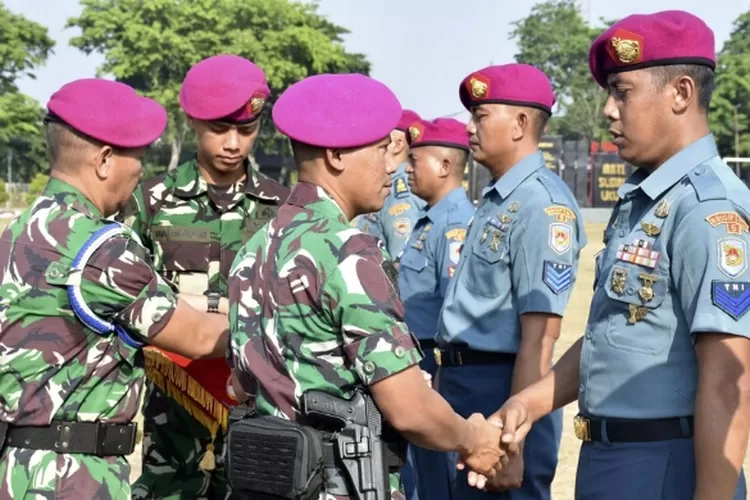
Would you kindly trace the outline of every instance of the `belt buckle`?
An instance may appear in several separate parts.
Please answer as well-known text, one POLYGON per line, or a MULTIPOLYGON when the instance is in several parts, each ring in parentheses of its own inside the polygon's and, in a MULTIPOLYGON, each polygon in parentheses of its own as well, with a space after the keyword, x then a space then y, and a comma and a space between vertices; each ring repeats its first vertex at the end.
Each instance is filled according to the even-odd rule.
POLYGON ((442 366, 442 352, 440 348, 438 347, 434 347, 433 349, 433 353, 437 366, 442 366))
POLYGON ((137 430, 137 424, 133 423, 123 424, 105 423, 101 422, 98 426, 96 433, 97 445, 97 455, 102 457, 111 456, 124 456, 130 454, 134 450, 138 435, 137 430))
POLYGON ((578 414, 574 419, 574 431, 576 438, 582 441, 587 442, 591 441, 590 426, 590 421, 578 414))

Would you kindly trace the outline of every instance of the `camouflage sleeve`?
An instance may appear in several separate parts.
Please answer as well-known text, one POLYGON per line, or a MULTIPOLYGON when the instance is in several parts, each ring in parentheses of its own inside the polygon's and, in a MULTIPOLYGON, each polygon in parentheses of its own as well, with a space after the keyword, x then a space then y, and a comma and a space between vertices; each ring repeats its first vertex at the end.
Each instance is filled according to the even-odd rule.
POLYGON ((397 373, 419 362, 423 357, 417 343, 404 322, 404 309, 397 290, 396 270, 381 248, 369 244, 368 248, 339 256, 339 263, 329 276, 323 287, 322 294, 323 303, 332 304, 335 324, 340 326, 344 344, 344 352, 359 377, 365 385, 370 385, 397 373))
POLYGON ((146 232, 148 225, 148 217, 144 185, 140 184, 134 192, 127 206, 116 216, 116 220, 130 227, 140 238, 144 246, 148 249, 152 249, 151 243, 148 239, 146 232))
POLYGON ((114 237, 103 244, 92 256, 81 277, 81 290, 84 300, 93 311, 103 319, 117 323, 130 333, 147 341, 163 329, 171 318, 177 305, 177 297, 174 291, 154 270, 145 249, 130 238, 114 237))

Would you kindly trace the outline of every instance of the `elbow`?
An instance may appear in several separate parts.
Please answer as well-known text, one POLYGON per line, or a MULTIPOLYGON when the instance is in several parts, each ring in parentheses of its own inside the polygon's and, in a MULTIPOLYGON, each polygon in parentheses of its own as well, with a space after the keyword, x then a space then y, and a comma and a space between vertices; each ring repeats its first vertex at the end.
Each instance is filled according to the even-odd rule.
POLYGON ((418 415, 425 415, 419 408, 415 408, 412 404, 409 411, 393 412, 393 415, 388 415, 386 419, 395 430, 403 434, 409 434, 419 430, 422 426, 421 424, 422 418, 418 415))
POLYGON ((750 412, 750 374, 743 373, 741 376, 732 378, 725 377, 710 384, 706 388, 706 393, 712 395, 713 405, 719 405, 726 410, 732 412, 741 412, 746 414, 750 412))

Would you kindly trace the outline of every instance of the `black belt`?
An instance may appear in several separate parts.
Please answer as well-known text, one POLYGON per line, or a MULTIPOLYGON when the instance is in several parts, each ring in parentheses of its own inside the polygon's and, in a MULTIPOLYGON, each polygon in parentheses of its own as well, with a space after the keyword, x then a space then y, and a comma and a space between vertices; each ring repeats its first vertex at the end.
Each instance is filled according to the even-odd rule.
POLYGON ((467 347, 458 345, 450 345, 443 348, 435 347, 434 354, 437 366, 453 366, 476 365, 492 365, 510 363, 515 362, 516 354, 473 350, 467 347))
POLYGON ((607 441, 612 443, 623 442, 650 442, 689 438, 693 436, 693 416, 686 417, 640 420, 601 419, 586 417, 579 414, 574 419, 574 430, 577 438, 583 441, 603 442, 603 429, 606 425, 606 433, 607 441))
POLYGON ((435 340, 431 339, 418 339, 419 344, 423 351, 424 352, 428 351, 433 350, 438 347, 438 346, 435 340))
MULTIPOLYGON (((70 422, 54 421, 48 426, 15 426, 5 423, 0 423, 0 436, 5 433, 4 446, 40 450, 47 450, 59 453, 73 453, 93 455, 101 457, 114 456, 123 456, 131 454, 135 448, 137 429, 136 423, 124 424, 112 424, 97 422, 70 422)), ((4 444, 0 442, 0 450, 4 444)))

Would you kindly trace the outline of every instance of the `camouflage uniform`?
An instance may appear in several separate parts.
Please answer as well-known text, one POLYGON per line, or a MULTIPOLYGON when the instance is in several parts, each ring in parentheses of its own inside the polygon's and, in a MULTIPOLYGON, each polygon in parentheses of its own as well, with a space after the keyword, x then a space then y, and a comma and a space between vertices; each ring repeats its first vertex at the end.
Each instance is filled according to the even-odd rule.
MULTIPOLYGON (((300 181, 294 188, 288 200, 271 223, 256 234, 240 251, 232 267, 229 283, 231 344, 228 354, 229 364, 235 369, 244 388, 254 387, 252 380, 257 380, 256 407, 259 414, 297 419, 300 409, 300 395, 316 388, 348 399, 358 387, 368 386, 418 363, 423 358, 417 342, 403 321, 404 309, 394 284, 395 270, 386 253, 373 237, 352 228, 336 202, 320 187, 300 181)), ((391 474, 392 499, 401 499, 398 474, 391 474)), ((337 498, 324 492, 320 499, 337 498)))
MULTIPOLYGON (((243 181, 227 188, 207 184, 194 161, 188 161, 167 174, 147 180, 136 190, 131 205, 123 217, 140 236, 145 245, 152 253, 155 268, 183 292, 198 295, 211 291, 227 297, 226 278, 235 255, 245 241, 276 214, 279 205, 288 195, 287 188, 251 169, 251 183, 243 181)), ((228 495, 222 456, 224 436, 221 428, 215 436, 178 403, 149 381, 144 410, 143 473, 133 487, 133 498, 183 498, 186 494, 222 498, 228 495), (213 443, 217 468, 213 471, 202 470, 200 462, 207 448, 213 443)), ((217 370, 216 377, 229 378, 229 368, 223 363, 214 363, 209 369, 217 370)))
MULTIPOLYGON (((143 383, 142 352, 127 345, 115 335, 101 336, 83 326, 73 314, 65 286, 79 282, 85 302, 103 319, 116 322, 137 338, 147 340, 160 332, 169 321, 176 307, 177 299, 172 289, 151 267, 147 251, 128 235, 119 235, 107 241, 93 255, 83 273, 71 272, 71 265, 79 250, 94 232, 111 222, 80 192, 66 183, 52 178, 38 199, 4 230, 0 239, 0 267, 3 277, 0 289, 0 421, 17 426, 48 426, 52 421, 130 423, 137 413, 143 383)), ((7 446, 0 457, 0 498, 67 498, 126 499, 130 497, 129 466, 125 457, 68 454, 7 446)))

